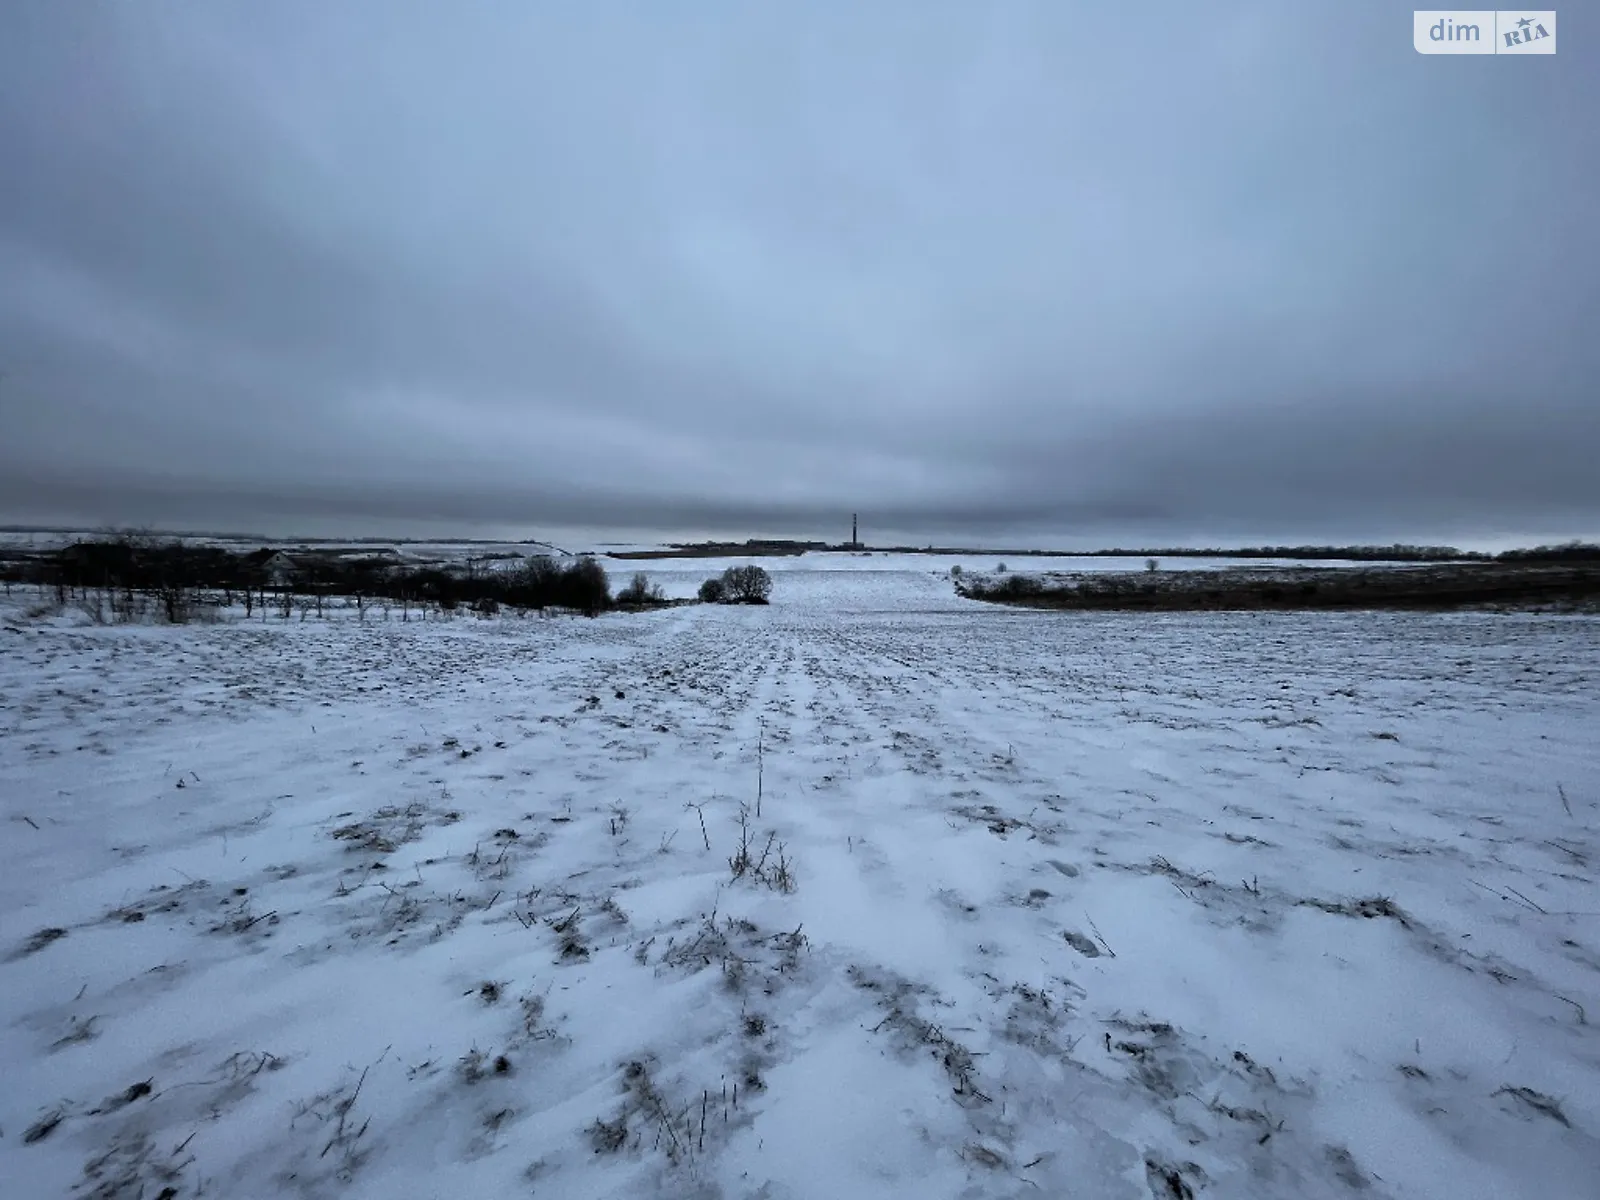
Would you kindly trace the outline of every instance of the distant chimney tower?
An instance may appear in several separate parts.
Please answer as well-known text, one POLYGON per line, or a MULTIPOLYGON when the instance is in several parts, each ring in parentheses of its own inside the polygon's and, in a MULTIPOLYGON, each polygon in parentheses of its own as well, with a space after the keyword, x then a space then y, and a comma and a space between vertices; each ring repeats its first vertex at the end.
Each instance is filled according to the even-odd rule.
POLYGON ((852 513, 852 536, 851 541, 852 547, 859 547, 857 519, 857 514, 852 513))

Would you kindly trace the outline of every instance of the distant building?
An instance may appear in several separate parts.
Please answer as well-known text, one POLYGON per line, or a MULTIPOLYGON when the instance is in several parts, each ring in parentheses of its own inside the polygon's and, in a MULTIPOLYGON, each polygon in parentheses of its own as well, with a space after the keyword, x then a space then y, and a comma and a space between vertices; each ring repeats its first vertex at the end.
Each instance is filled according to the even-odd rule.
POLYGON ((257 564, 266 582, 273 587, 284 587, 292 581, 298 569, 298 564, 284 551, 273 551, 264 556, 257 564))

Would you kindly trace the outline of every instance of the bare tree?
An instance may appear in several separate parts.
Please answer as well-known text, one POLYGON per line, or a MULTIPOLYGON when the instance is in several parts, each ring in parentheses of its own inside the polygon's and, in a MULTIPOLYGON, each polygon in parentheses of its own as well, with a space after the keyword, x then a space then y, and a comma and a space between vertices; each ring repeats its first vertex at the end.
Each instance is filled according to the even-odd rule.
POLYGON ((772 587, 771 576, 763 567, 752 565, 729 567, 722 578, 726 599, 731 603, 767 604, 772 587))

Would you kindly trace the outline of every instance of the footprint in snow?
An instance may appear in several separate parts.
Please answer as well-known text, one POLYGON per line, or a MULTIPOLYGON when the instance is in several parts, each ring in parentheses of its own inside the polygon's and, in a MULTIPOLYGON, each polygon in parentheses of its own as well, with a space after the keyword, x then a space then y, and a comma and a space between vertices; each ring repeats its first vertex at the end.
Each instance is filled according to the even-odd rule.
POLYGON ((1101 956, 1101 950, 1091 939, 1075 931, 1067 930, 1062 932, 1064 939, 1076 950, 1085 957, 1094 958, 1101 956))

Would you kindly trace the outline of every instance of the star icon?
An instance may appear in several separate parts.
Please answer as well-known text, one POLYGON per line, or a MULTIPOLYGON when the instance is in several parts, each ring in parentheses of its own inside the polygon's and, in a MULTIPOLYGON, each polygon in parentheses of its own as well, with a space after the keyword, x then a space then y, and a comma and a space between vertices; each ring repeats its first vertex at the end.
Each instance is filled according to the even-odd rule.
POLYGON ((1525 17, 1521 19, 1517 24, 1525 30, 1527 26, 1533 23, 1530 18, 1525 17))

